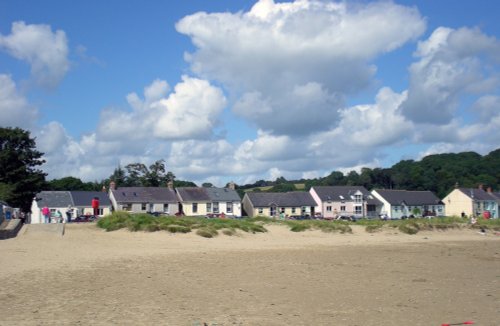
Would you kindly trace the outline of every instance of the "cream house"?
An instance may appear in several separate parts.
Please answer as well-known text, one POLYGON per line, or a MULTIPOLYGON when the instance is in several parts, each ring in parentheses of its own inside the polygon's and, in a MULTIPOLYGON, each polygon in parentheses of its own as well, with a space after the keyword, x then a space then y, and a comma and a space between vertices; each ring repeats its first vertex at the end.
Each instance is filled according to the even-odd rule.
POLYGON ((492 192, 490 187, 486 192, 481 186, 478 188, 456 188, 445 197, 442 200, 445 205, 446 216, 481 216, 488 215, 492 218, 499 218, 499 198, 492 192))
POLYGON ((263 192, 247 192, 244 196, 242 202, 244 210, 247 216, 253 217, 258 216, 276 217, 282 214, 285 216, 314 216, 316 203, 312 197, 308 192, 301 192, 298 191, 294 192, 281 193, 263 192))

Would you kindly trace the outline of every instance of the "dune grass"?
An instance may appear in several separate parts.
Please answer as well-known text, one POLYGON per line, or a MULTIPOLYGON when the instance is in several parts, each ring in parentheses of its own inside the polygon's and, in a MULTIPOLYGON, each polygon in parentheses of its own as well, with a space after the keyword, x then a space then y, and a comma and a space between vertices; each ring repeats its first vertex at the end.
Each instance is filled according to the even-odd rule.
POLYGON ((386 228, 396 229, 403 233, 412 235, 424 230, 433 231, 466 228, 482 228, 494 231, 500 231, 500 219, 478 219, 477 224, 471 226, 468 220, 456 217, 443 217, 428 219, 419 218, 413 219, 384 221, 376 219, 363 219, 356 222, 318 220, 279 220, 261 216, 253 218, 231 219, 209 219, 197 217, 175 217, 171 216, 155 217, 148 214, 131 214, 127 212, 117 211, 99 220, 96 224, 107 231, 112 231, 125 228, 131 231, 144 231, 148 232, 165 231, 172 233, 188 233, 194 231, 202 237, 211 238, 221 233, 228 236, 235 236, 238 232, 257 233, 267 232, 265 225, 274 224, 285 225, 293 232, 301 232, 309 230, 320 230, 324 232, 352 233, 351 225, 360 225, 365 226, 365 230, 370 233, 378 232, 386 228))
POLYGON ((276 223, 280 223, 284 224, 289 227, 291 232, 300 232, 308 230, 320 230, 324 232, 333 232, 348 233, 352 233, 352 229, 347 222, 339 221, 310 220, 309 220, 289 220, 285 221, 276 221, 276 223))
POLYGON ((261 219, 210 219, 191 217, 175 217, 171 216, 155 217, 148 214, 131 214, 127 212, 117 211, 104 217, 97 222, 97 226, 108 231, 112 231, 125 228, 131 231, 140 231, 153 232, 162 230, 172 233, 188 233, 195 230, 198 235, 209 238, 218 235, 220 229, 225 235, 235 235, 238 230, 244 232, 253 233, 266 232, 261 219))

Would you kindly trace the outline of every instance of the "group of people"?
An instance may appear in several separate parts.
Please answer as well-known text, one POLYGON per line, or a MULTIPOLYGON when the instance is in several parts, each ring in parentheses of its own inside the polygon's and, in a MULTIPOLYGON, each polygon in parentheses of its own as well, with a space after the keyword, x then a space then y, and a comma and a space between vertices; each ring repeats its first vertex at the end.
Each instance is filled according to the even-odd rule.
POLYGON ((59 209, 52 212, 51 211, 46 205, 42 209, 42 214, 44 218, 44 223, 67 223, 71 222, 72 217, 74 209, 70 206, 67 209, 65 215, 63 215, 59 209))

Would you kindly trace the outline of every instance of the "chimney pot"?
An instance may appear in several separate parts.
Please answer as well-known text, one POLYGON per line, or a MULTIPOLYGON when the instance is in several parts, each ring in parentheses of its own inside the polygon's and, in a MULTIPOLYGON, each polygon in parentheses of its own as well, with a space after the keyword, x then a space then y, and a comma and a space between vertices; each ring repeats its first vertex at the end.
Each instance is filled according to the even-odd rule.
POLYGON ((110 190, 115 190, 116 188, 116 183, 113 181, 111 181, 110 184, 110 190))
POLYGON ((478 187, 478 189, 483 190, 483 184, 479 184, 478 187))
POLYGON ((488 187, 487 190, 488 193, 492 193, 492 188, 490 187, 488 187))

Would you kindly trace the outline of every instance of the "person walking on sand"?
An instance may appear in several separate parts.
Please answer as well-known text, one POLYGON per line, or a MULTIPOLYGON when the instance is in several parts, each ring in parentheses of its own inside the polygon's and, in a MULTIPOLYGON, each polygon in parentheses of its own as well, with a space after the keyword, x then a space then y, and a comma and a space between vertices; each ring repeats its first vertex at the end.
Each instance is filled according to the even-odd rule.
POLYGON ((49 208, 45 205, 42 209, 42 214, 44 217, 44 223, 50 223, 50 212, 49 208))
POLYGON ((60 210, 57 210, 55 213, 55 217, 56 223, 62 223, 62 212, 61 214, 60 210))

